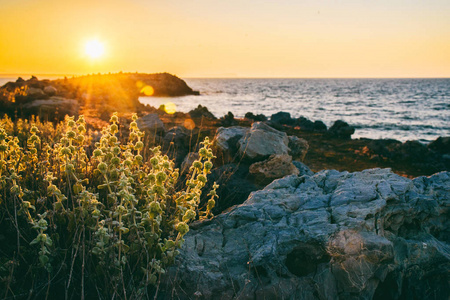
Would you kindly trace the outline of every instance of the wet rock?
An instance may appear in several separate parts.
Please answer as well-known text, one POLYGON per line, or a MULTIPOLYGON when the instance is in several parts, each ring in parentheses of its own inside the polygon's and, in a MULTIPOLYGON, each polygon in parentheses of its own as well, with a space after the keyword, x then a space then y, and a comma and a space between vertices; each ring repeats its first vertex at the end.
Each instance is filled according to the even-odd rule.
POLYGON ((295 120, 291 118, 291 117, 290 113, 286 112, 279 112, 272 115, 270 119, 271 123, 285 125, 290 125, 294 124, 295 120))
POLYGON ((449 277, 450 259, 448 255, 449 240, 450 172, 442 172, 430 177, 420 177, 412 180, 393 174, 389 169, 372 169, 353 173, 325 170, 310 176, 288 176, 273 182, 260 191, 252 193, 242 205, 236 206, 208 221, 192 225, 176 264, 168 273, 161 286, 173 291, 181 299, 192 298, 197 291, 206 299, 416 299, 448 299, 450 295, 449 277))
POLYGON ((289 136, 289 141, 288 145, 290 150, 289 149, 289 154, 291 155, 293 160, 303 161, 308 151, 309 147, 309 145, 307 141, 303 139, 299 138, 295 136, 289 136))
POLYGON ((239 154, 249 161, 254 162, 260 161, 266 159, 273 154, 288 154, 289 148, 288 149, 289 139, 285 132, 281 132, 271 127, 264 123, 255 122, 245 136, 239 140, 239 154))
POLYGON ((245 118, 250 119, 254 121, 267 121, 267 117, 265 115, 261 114, 254 115, 252 112, 248 112, 245 114, 245 118))
POLYGON ((249 171, 253 178, 255 182, 261 185, 266 185, 276 179, 278 179, 288 175, 298 175, 299 171, 296 167, 292 162, 292 157, 288 155, 284 154, 285 155, 271 155, 267 160, 260 162, 255 163, 250 166, 249 171))
POLYGON ((160 119, 157 113, 151 113, 139 118, 137 121, 137 124, 140 130, 149 132, 153 134, 162 134, 165 132, 165 128, 163 123, 160 119))
POLYGON ((189 116, 190 114, 191 118, 202 118, 202 117, 214 120, 217 119, 207 108, 201 105, 198 105, 198 107, 190 111, 189 112, 189 116))
POLYGON ((314 122, 304 117, 301 117, 295 120, 295 125, 300 127, 302 129, 300 130, 309 131, 314 131, 314 122))
POLYGON ((220 125, 226 127, 234 126, 238 124, 238 123, 235 119, 233 114, 230 112, 228 112, 225 116, 220 119, 220 125))
POLYGON ((355 132, 355 128, 347 123, 341 120, 338 120, 334 122, 334 124, 329 128, 328 133, 332 136, 337 138, 346 139, 350 139, 352 134, 355 132))
POLYGON ((326 132, 327 131, 327 127, 324 122, 323 122, 319 120, 318 120, 314 122, 313 127, 314 131, 322 132, 326 132))

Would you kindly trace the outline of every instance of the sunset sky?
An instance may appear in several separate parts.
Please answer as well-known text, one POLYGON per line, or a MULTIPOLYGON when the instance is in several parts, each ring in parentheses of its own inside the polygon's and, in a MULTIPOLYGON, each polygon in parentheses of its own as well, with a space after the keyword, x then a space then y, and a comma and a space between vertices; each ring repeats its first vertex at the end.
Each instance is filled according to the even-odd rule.
POLYGON ((375 1, 361 0, 348 1, 298 0, 265 1, 259 0, 166 0, 162 1, 146 0, 0 0, 0 74, 62 74, 73 75, 125 71, 136 72, 168 72, 183 77, 450 77, 450 0, 379 0, 375 1), (85 50, 88 41, 98 41, 105 48, 102 54, 89 56, 85 50))

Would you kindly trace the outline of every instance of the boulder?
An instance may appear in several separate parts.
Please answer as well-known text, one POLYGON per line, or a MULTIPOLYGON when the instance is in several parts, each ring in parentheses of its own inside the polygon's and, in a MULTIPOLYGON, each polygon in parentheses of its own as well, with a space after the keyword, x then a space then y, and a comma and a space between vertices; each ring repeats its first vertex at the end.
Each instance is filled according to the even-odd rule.
POLYGON ((270 156, 267 160, 260 162, 255 163, 250 166, 249 171, 253 178, 255 182, 262 185, 266 185, 276 179, 278 179, 288 175, 298 175, 299 171, 296 166, 292 162, 292 157, 286 154, 280 155, 275 154, 270 156))
POLYGON ((290 113, 286 112, 279 112, 272 115, 270 119, 271 123, 285 125, 292 125, 295 121, 296 120, 292 119, 290 113))
POLYGON ((23 105, 23 112, 25 116, 34 115, 38 115, 45 118, 52 120, 55 118, 63 119, 65 115, 71 115, 69 116, 77 115, 79 110, 79 104, 77 100, 72 99, 68 99, 54 96, 47 99, 43 99, 35 100, 28 102, 23 105))
POLYGON ((149 132, 155 134, 160 134, 165 132, 165 128, 163 123, 160 119, 157 113, 151 113, 139 118, 137 121, 137 124, 140 130, 149 132))
POLYGON ((355 132, 355 128, 347 123, 341 120, 338 120, 334 122, 334 124, 329 128, 328 133, 332 136, 337 138, 346 139, 350 139, 352 134, 355 132))
POLYGON ((300 127, 302 131, 314 131, 315 127, 315 123, 310 120, 304 117, 301 117, 295 120, 295 125, 300 127))
POLYGON ((229 128, 220 127, 217 129, 215 137, 213 143, 215 147, 215 152, 218 157, 227 162, 232 160, 235 156, 238 150, 238 141, 250 130, 247 128, 238 126, 228 127, 229 128))
POLYGON ((233 114, 230 112, 229 112, 221 118, 220 121, 221 126, 227 127, 234 126, 238 124, 237 120, 235 119, 233 114))
POLYGON ((242 205, 236 206, 210 220, 192 224, 175 266, 169 269, 161 284, 160 289, 181 299, 191 299, 197 297, 205 299, 448 299, 450 295, 449 277, 450 261, 449 251, 450 235, 450 172, 444 172, 428 177, 419 177, 413 180, 396 175, 388 169, 372 169, 353 173, 325 170, 310 176, 288 176, 273 182, 260 191, 252 193, 242 205))
POLYGON ((247 112, 244 117, 247 119, 249 119, 255 121, 267 121, 267 117, 265 115, 261 114, 254 115, 252 112, 247 112))
POLYGON ((213 120, 218 119, 207 109, 208 108, 201 105, 198 105, 198 107, 190 111, 189 112, 189 116, 190 114, 191 118, 205 118, 213 120))
POLYGON ((254 162, 261 161, 268 158, 271 154, 288 154, 289 150, 288 146, 289 142, 289 138, 286 134, 275 129, 262 122, 255 122, 245 136, 239 140, 239 154, 249 161, 254 162))
POLYGON ((309 148, 309 145, 307 141, 301 138, 299 138, 295 136, 289 136, 289 141, 288 145, 290 149, 289 153, 292 157, 292 159, 300 161, 303 161, 306 155, 309 148))
POLYGON ((48 85, 50 86, 46 86, 43 91, 46 95, 50 96, 54 96, 57 92, 57 89, 55 87, 48 85))
POLYGON ((318 120, 314 122, 313 126, 313 130, 316 131, 321 132, 325 132, 327 131, 327 127, 324 122, 323 122, 319 120, 318 120))

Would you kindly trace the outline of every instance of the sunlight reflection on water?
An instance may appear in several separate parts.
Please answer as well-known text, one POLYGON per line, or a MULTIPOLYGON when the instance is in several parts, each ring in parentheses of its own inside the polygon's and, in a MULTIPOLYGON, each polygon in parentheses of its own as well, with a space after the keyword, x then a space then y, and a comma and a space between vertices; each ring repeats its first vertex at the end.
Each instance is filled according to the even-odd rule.
POLYGON ((392 138, 404 141, 413 139, 428 142, 442 136, 450 136, 450 79, 185 79, 189 86, 200 91, 201 95, 169 98, 140 97, 142 103, 157 107, 170 101, 177 105, 177 111, 187 112, 200 104, 205 106, 218 118, 230 111, 237 117, 243 117, 247 111, 268 116, 279 111, 289 112, 293 118, 303 116, 313 121, 322 120, 329 127, 336 119, 342 119, 357 128, 353 137, 384 138, 392 138))

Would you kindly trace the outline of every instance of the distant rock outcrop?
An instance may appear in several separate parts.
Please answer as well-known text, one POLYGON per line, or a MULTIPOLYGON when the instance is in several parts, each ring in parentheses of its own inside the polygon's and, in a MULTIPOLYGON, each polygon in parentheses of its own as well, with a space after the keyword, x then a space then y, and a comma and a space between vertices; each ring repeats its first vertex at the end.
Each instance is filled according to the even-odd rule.
MULTIPOLYGON (((144 111, 147 108, 139 102, 139 96, 145 95, 154 96, 163 96, 167 97, 191 95, 198 95, 199 93, 193 90, 181 79, 173 75, 166 73, 153 74, 131 73, 119 73, 115 74, 99 74, 53 80, 40 80, 33 76, 30 80, 24 80, 20 78, 15 82, 9 82, 0 88, 0 113, 14 114, 17 109, 24 113, 18 117, 29 115, 27 111, 23 110, 23 105, 35 100, 42 99, 46 99, 52 96, 56 96, 67 99, 75 99, 79 105, 89 109, 94 109, 99 117, 103 114, 110 115, 113 111, 128 112, 144 111)), ((45 115, 40 115, 45 118, 45 115)))
POLYGON ((413 180, 396 175, 388 169, 371 169, 352 173, 329 170, 319 172, 311 176, 288 176, 273 182, 261 191, 252 193, 242 205, 236 206, 208 221, 193 224, 190 231, 185 237, 185 242, 177 263, 165 277, 159 295, 163 297, 176 294, 178 299, 310 299, 448 299, 450 295, 449 277, 450 261, 450 172, 444 172, 428 177, 419 177, 413 180))

